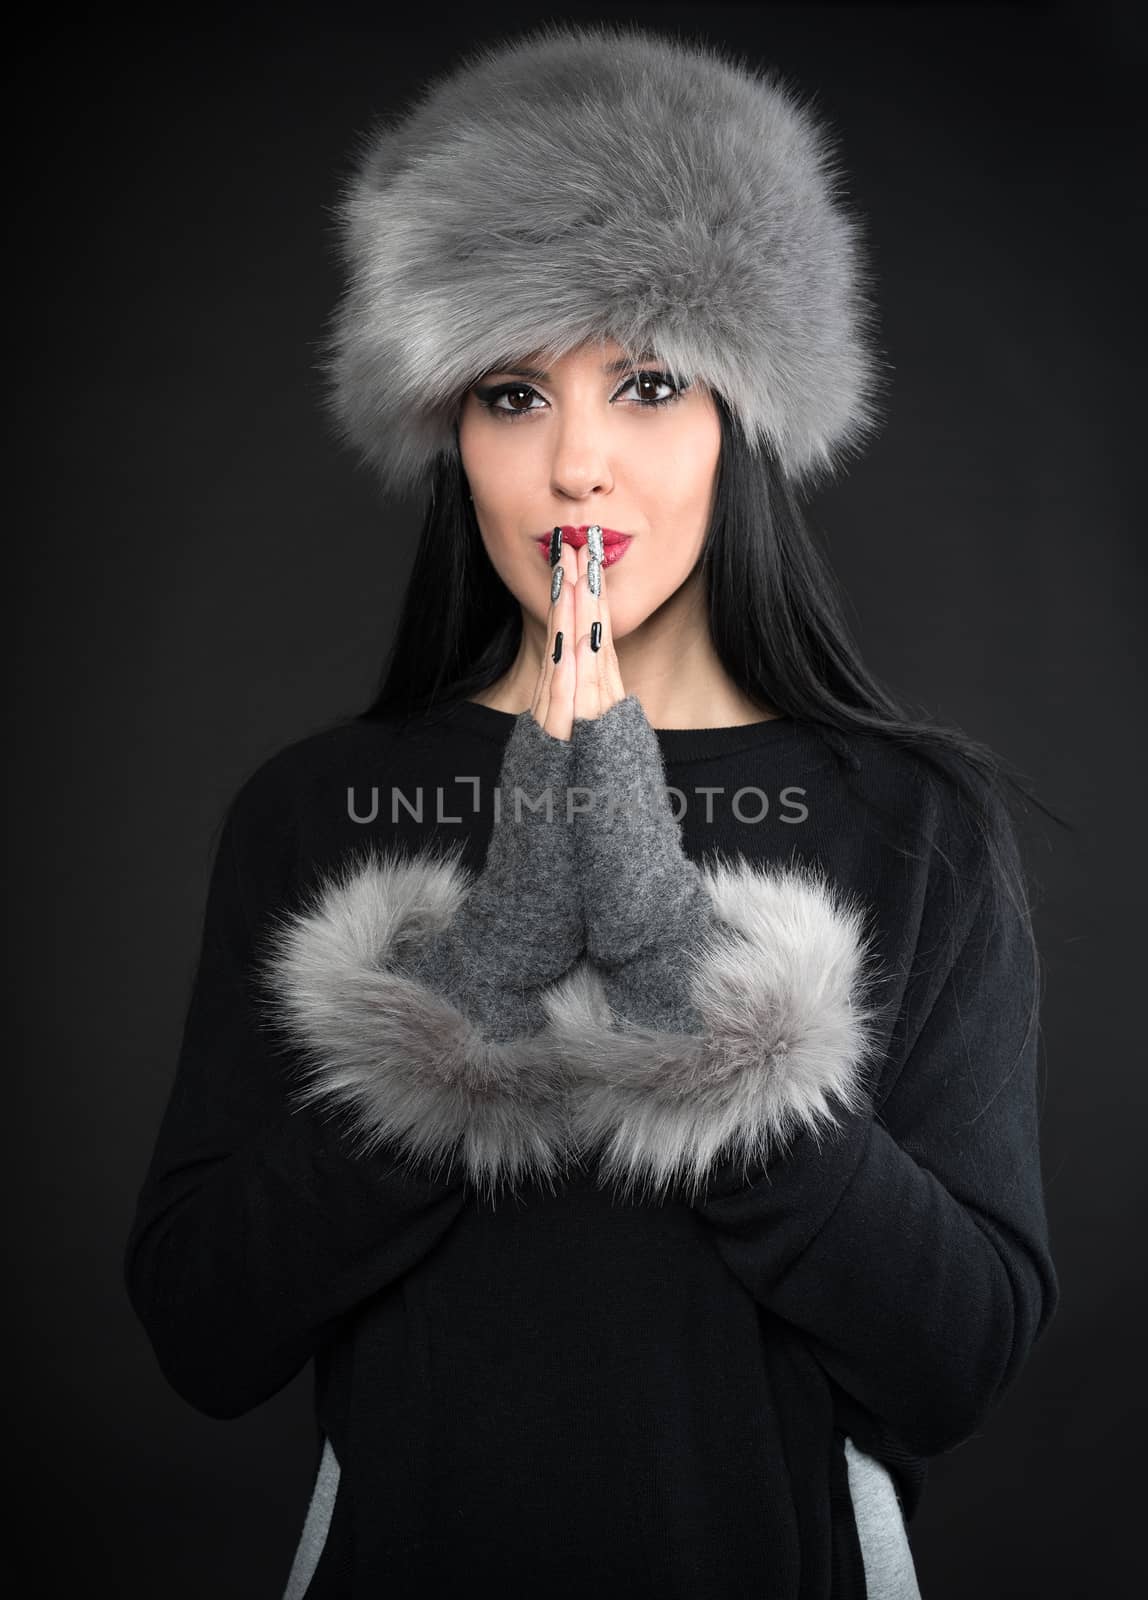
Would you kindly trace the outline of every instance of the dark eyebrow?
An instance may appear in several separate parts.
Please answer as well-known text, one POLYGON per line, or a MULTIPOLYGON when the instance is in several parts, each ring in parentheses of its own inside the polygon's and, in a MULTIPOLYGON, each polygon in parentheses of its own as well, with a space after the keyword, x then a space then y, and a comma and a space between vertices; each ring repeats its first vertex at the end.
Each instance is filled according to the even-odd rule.
MULTIPOLYGON (((603 364, 602 371, 608 375, 612 375, 631 370, 645 362, 655 361, 659 359, 650 351, 635 358, 626 357, 612 362, 603 364)), ((549 381, 550 374, 541 369, 530 367, 507 366, 487 369, 492 372, 505 372, 515 377, 526 378, 534 381, 545 382, 549 381)))

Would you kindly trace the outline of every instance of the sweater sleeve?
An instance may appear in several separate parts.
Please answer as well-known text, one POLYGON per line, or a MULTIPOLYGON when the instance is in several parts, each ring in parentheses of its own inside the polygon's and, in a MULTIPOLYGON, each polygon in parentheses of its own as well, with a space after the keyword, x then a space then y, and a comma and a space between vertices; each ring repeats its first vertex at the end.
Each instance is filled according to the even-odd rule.
POLYGON ((851 1115, 823 1145, 806 1131, 782 1157, 742 1187, 708 1196, 697 1208, 725 1262, 760 1304, 805 1332, 825 1371, 897 1445, 923 1457, 951 1449, 972 1435, 1017 1376, 1058 1306, 1059 1287, 1050 1249, 1039 1149, 1037 973, 1027 913, 984 881, 955 941, 957 948, 880 1114, 851 1115))
POLYGON ((393 1148, 356 1153, 338 1119, 291 1103, 283 1056, 261 1025, 256 973, 256 926, 291 876, 290 845, 278 788, 269 806, 266 769, 245 785, 229 809, 210 877, 201 946, 172 1087, 135 1209, 124 1258, 126 1292, 169 1383, 191 1406, 218 1420, 242 1415, 282 1390, 332 1333, 341 1316, 398 1280, 434 1247, 463 1209, 465 1183, 460 1175, 447 1180, 398 1159, 393 1148))

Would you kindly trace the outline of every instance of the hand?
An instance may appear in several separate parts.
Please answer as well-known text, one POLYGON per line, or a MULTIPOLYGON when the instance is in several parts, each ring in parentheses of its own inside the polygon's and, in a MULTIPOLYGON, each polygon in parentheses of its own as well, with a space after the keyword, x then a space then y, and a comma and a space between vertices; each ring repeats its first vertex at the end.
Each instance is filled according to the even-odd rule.
POLYGON ((573 827, 571 870, 580 901, 588 955, 619 978, 619 969, 626 966, 626 1010, 631 1016, 654 1005, 659 1016, 686 1027, 698 1020, 667 960, 694 946, 711 925, 709 901, 696 866, 686 856, 666 792, 666 776, 658 740, 635 695, 626 695, 614 647, 605 570, 596 596, 589 587, 590 545, 576 549, 563 541, 559 563, 565 573, 557 600, 551 602, 547 625, 548 642, 563 634, 561 658, 554 663, 551 643, 542 663, 531 714, 546 732, 572 746, 569 770, 580 800, 573 827), (635 958, 659 946, 659 962, 651 979, 650 964, 635 958), (593 649, 592 630, 598 633, 598 649, 593 649))
POLYGON ((614 647, 608 600, 606 568, 601 571, 600 595, 591 594, 588 579, 590 556, 588 543, 577 549, 563 541, 559 564, 565 573, 558 599, 551 602, 546 625, 546 644, 531 709, 536 720, 557 739, 571 740, 574 718, 596 719, 626 696, 614 647), (602 625, 599 650, 591 648, 591 628, 596 621, 602 625), (553 661, 556 635, 563 633, 561 660, 553 661))

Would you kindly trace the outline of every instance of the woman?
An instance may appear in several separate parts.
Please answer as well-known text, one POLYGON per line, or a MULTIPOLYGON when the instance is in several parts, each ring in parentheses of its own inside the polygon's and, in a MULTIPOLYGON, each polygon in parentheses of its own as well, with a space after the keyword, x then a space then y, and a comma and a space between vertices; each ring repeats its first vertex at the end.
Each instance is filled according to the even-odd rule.
POLYGON ((971 739, 906 717, 860 664, 801 518, 798 495, 873 430, 878 382, 855 223, 835 195, 826 137, 790 90, 704 48, 631 29, 557 27, 478 53, 365 142, 341 211, 351 282, 329 349, 334 416, 392 491, 430 483, 429 510, 388 672, 368 713, 282 751, 246 783, 227 814, 178 1072, 127 1250, 127 1287, 171 1384, 209 1416, 243 1415, 314 1361, 319 1470, 286 1596, 417 1595, 498 1581, 552 1595, 831 1597, 918 1594, 907 1534, 929 1459, 972 1436, 1016 1377, 1058 1304, 1040 1177, 1036 1084, 1038 964, 1000 765, 971 739))

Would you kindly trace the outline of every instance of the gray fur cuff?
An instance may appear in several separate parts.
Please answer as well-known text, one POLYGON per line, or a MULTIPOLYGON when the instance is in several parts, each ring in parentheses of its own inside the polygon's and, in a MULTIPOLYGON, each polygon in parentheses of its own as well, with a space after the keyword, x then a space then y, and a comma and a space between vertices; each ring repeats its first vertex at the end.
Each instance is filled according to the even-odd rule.
POLYGON ((467 1177, 493 1199, 500 1185, 534 1177, 551 1185, 564 1160, 569 1138, 566 1071, 560 1058, 541 1036, 492 1041, 453 1001, 401 970, 405 953, 448 925, 461 908, 468 886, 466 874, 448 852, 438 859, 427 852, 410 860, 386 854, 344 869, 327 882, 309 907, 281 922, 263 971, 273 1021, 302 1052, 305 1086, 293 1096, 300 1105, 337 1105, 351 1112, 352 1141, 357 1153, 369 1153, 394 1140, 404 1154, 439 1166, 458 1154, 467 1177))
POLYGON ((819 1137, 840 1124, 840 1113, 861 1114, 872 1106, 866 1071, 876 1051, 868 986, 876 972, 864 940, 862 907, 836 891, 819 869, 797 865, 769 870, 718 860, 700 871, 715 915, 677 974, 704 1026, 688 1034, 620 1019, 611 1006, 605 975, 584 960, 543 999, 568 1074, 572 1140, 580 1150, 599 1152, 602 1179, 659 1196, 672 1187, 695 1204, 714 1165, 735 1162, 747 1170, 768 1162, 803 1130, 819 1137))

